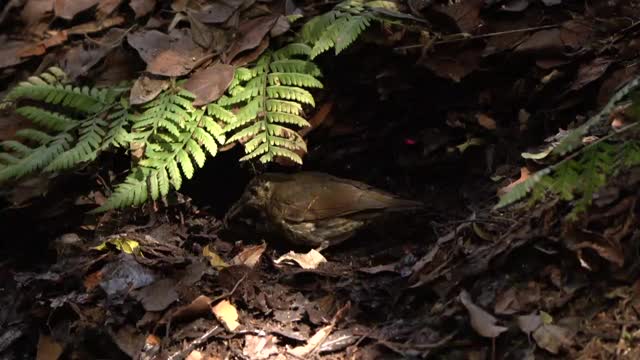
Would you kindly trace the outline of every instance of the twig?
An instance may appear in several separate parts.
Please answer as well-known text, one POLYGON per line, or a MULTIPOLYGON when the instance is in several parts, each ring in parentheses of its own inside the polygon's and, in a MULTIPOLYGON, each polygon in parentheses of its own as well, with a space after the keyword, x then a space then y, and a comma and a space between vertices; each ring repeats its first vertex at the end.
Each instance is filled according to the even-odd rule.
POLYGON ((184 358, 186 356, 198 346, 209 340, 216 332, 216 331, 220 329, 220 325, 216 325, 210 329, 198 338, 193 340, 187 347, 174 353, 166 359, 169 360, 176 360, 184 358))
MULTIPOLYGON (((498 36, 511 34, 516 33, 533 31, 542 30, 560 27, 562 25, 556 24, 552 25, 546 25, 542 26, 519 29, 510 30, 498 32, 476 35, 472 35, 468 33, 459 33, 450 35, 445 38, 441 40, 437 40, 431 45, 436 45, 456 42, 468 40, 473 40, 478 39, 498 36)), ((403 50, 415 48, 420 48, 426 46, 423 44, 417 44, 415 45, 409 45, 395 48, 395 50, 403 50)))
POLYGON ((242 282, 247 278, 248 274, 249 273, 245 273, 236 283, 230 292, 226 293, 225 293, 214 298, 210 301, 210 305, 211 304, 220 300, 225 299, 233 295, 239 286, 241 282, 242 282))
POLYGON ((315 356, 319 351, 322 345, 326 340, 333 330, 339 320, 341 320, 345 312, 350 308, 351 304, 352 303, 348 302, 339 309, 333 317, 329 326, 329 328, 321 339, 317 343, 313 350, 308 353, 308 356, 311 357, 315 356))

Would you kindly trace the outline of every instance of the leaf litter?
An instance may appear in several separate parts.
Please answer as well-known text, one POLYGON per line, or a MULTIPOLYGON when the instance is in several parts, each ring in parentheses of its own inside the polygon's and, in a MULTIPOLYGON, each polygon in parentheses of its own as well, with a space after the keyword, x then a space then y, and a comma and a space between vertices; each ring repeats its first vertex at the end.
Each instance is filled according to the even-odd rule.
MULTIPOLYGON (((42 181, 14 188, 12 205, 1 216, 4 225, 22 235, 2 246, 0 309, 0 351, 7 359, 21 355, 42 359, 75 358, 253 358, 258 359, 321 358, 574 358, 578 359, 639 358, 637 256, 637 171, 626 172, 598 194, 587 216, 577 223, 564 222, 567 205, 556 200, 531 208, 521 206, 502 211, 491 211, 495 194, 527 179, 546 158, 556 139, 540 152, 530 148, 570 128, 609 99, 621 83, 637 75, 637 27, 628 21, 634 4, 599 3, 587 8, 560 1, 473 1, 428 5, 410 1, 405 16, 428 20, 419 39, 393 26, 380 27, 380 32, 332 61, 324 76, 336 83, 331 94, 318 93, 319 110, 308 113, 315 127, 300 131, 314 147, 305 158, 306 166, 360 178, 397 192, 410 192, 428 201, 433 212, 364 231, 348 244, 321 253, 293 248, 250 231, 240 235, 222 230, 219 212, 179 201, 135 214, 113 213, 88 221, 71 204, 98 202, 104 189, 83 177, 94 196, 64 181, 42 181), (524 153, 528 162, 513 161, 524 153)), ((229 85, 234 68, 251 62, 294 28, 280 9, 269 1, 95 1, 29 0, 8 5, 0 66, 7 84, 51 62, 64 66, 73 79, 93 79, 104 85, 137 78, 129 102, 140 105, 154 99, 176 77, 183 77, 201 105, 219 98, 229 85)), ((216 202, 224 185, 206 183, 204 204, 216 202)), ((11 118, 2 127, 2 139, 11 138, 21 123, 11 118)), ((287 5, 308 16, 321 11, 312 3, 287 5)), ((625 123, 622 111, 614 120, 625 123)))

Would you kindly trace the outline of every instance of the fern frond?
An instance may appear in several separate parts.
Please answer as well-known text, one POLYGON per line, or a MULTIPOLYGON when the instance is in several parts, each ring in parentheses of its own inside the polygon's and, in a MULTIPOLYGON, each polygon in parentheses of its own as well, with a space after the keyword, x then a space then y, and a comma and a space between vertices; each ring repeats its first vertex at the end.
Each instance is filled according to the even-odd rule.
POLYGON ((222 144, 225 139, 222 128, 212 116, 206 115, 206 113, 226 115, 226 110, 222 108, 211 110, 210 106, 205 109, 196 109, 191 105, 189 93, 174 89, 163 94, 147 105, 144 113, 132 118, 137 131, 134 135, 136 141, 142 141, 147 145, 143 157, 124 183, 120 184, 104 204, 93 212, 100 212, 116 208, 139 205, 149 200, 156 200, 167 195, 171 188, 179 190, 183 181, 183 176, 189 179, 193 177, 196 168, 204 166, 206 159, 205 151, 214 157, 218 150, 217 140, 222 144))
POLYGON ((265 104, 267 111, 272 112, 280 112, 297 115, 302 112, 302 105, 296 102, 274 99, 268 99, 265 104))
POLYGON ((267 87, 267 96, 271 98, 275 98, 289 100, 294 100, 298 102, 315 106, 315 102, 313 96, 308 91, 301 88, 290 86, 286 86, 276 85, 267 87))
POLYGON ((47 171, 55 171, 69 169, 79 164, 94 160, 97 156, 102 144, 108 124, 99 116, 95 116, 85 121, 79 131, 80 135, 76 144, 71 148, 60 154, 43 170, 47 171))
POLYGON ((313 77, 319 77, 321 73, 320 69, 312 62, 304 60, 286 58, 281 60, 276 60, 270 63, 270 67, 272 72, 292 73, 296 73, 307 74, 313 77))
POLYGON ((47 110, 34 106, 24 106, 15 110, 16 113, 28 119, 37 125, 50 130, 57 131, 68 131, 70 128, 79 124, 79 120, 71 118, 57 112, 47 110))
POLYGON ((306 144, 298 133, 286 126, 306 127, 310 124, 301 116, 304 104, 315 105, 312 94, 304 88, 320 88, 323 84, 316 78, 320 73, 316 66, 306 60, 288 58, 284 55, 299 53, 308 54, 309 46, 290 46, 282 51, 264 53, 258 61, 256 67, 251 69, 252 77, 227 90, 232 97, 218 100, 218 105, 227 106, 233 104, 240 107, 235 116, 235 120, 224 127, 224 132, 231 134, 226 143, 243 140, 246 155, 239 160, 244 161, 257 158, 264 162, 271 161, 278 156, 285 156, 296 162, 301 162, 301 157, 296 151, 306 152, 306 144))
POLYGON ((335 51, 336 55, 337 55, 353 43, 360 35, 364 30, 370 26, 371 19, 372 17, 368 15, 352 16, 344 26, 335 39, 335 51))
POLYGON ((232 123, 236 120, 236 116, 232 112, 227 110, 218 104, 214 103, 207 104, 207 114, 213 116, 227 123, 232 123))
POLYGON ((25 157, 19 157, 19 160, 5 167, 0 170, 0 183, 25 176, 41 170, 49 164, 62 153, 69 148, 69 144, 73 139, 65 132, 54 137, 54 139, 48 144, 42 145, 30 152, 25 157))
POLYGON ((128 130, 130 122, 130 116, 128 108, 125 106, 120 105, 111 111, 107 118, 109 124, 107 132, 105 136, 103 144, 101 148, 103 150, 113 147, 127 148, 132 140, 132 137, 128 130))
MULTIPOLYGON (((273 59, 275 59, 274 63, 281 60, 289 60, 296 56, 300 56, 309 57, 312 48, 308 45, 302 42, 298 42, 289 44, 273 52, 273 59)), ((278 69, 275 71, 285 71, 287 70, 278 69)), ((303 72, 301 71, 295 71, 298 72, 303 72)), ((310 73, 310 72, 304 71, 310 73)))
POLYGON ((347 0, 335 6, 333 10, 315 17, 306 23, 303 27, 300 36, 299 41, 307 44, 312 48, 307 57, 312 59, 334 47, 336 56, 352 44, 361 34, 365 30, 371 25, 371 21, 376 19, 372 8, 365 6, 362 1, 352 0, 347 0))
POLYGON ((28 129, 22 129, 17 131, 16 134, 17 137, 40 144, 45 144, 51 141, 53 138, 52 136, 42 131, 26 128, 28 129))
POLYGON ((501 197, 499 203, 495 207, 495 209, 501 208, 512 204, 522 199, 528 195, 532 190, 535 185, 539 183, 542 178, 546 175, 551 172, 551 169, 546 168, 539 171, 532 175, 524 181, 517 184, 507 193, 501 197))
POLYGON ((34 149, 31 148, 27 146, 22 143, 15 140, 6 140, 1 143, 2 147, 21 156, 25 156, 33 152, 34 149))
POLYGON ((303 118, 297 115, 289 113, 279 112, 273 112, 271 111, 267 113, 268 120, 272 123, 277 123, 290 124, 295 125, 301 127, 307 127, 311 125, 303 118))
POLYGON ((299 87, 320 88, 324 87, 320 81, 319 81, 312 75, 301 73, 274 72, 269 74, 267 77, 269 85, 290 85, 299 87))

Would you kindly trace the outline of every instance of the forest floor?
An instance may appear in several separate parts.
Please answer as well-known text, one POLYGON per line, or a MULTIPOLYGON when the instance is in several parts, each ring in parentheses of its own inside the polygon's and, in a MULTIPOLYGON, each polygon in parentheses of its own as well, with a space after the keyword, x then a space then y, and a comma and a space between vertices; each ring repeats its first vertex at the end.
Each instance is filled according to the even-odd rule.
MULTIPOLYGON (((2 243, 0 259, 0 359, 423 359, 640 359, 640 234, 638 230, 638 171, 625 172, 601 190, 579 222, 566 220, 572 204, 552 197, 533 205, 525 201, 496 211, 498 196, 541 166, 520 156, 597 112, 624 82, 638 76, 640 1, 495 1, 473 0, 450 4, 410 1, 406 11, 432 24, 413 32, 391 26, 373 26, 343 54, 318 57, 325 87, 318 95, 316 110, 308 114, 314 130, 305 135, 309 147, 302 167, 283 163, 270 166, 269 171, 288 172, 311 170, 357 180, 427 205, 424 211, 397 217, 358 232, 352 239, 317 254, 255 231, 225 226, 223 218, 253 175, 265 169, 247 162, 239 166, 240 146, 224 151, 197 173, 171 202, 88 216, 87 211, 105 199, 108 184, 93 166, 53 179, 37 177, 7 189, 0 218, 2 243)), ((137 77, 145 65, 127 40, 104 43, 133 26, 164 31, 175 14, 166 10, 182 1, 97 1, 76 14, 67 1, 26 1, 5 1, 0 65, 5 91, 35 71, 57 63, 76 79, 105 85, 137 77), (52 20, 52 11, 69 11, 70 20, 52 20)), ((13 114, 0 118, 0 138, 9 139, 25 124, 13 114)), ((252 32, 254 46, 243 49, 255 59, 265 49, 269 34, 252 32)), ((263 10, 279 1, 246 2, 244 12, 263 10)), ((316 14, 324 4, 309 3, 299 8, 316 14)), ((118 160, 101 158, 97 168, 103 170, 118 160)))

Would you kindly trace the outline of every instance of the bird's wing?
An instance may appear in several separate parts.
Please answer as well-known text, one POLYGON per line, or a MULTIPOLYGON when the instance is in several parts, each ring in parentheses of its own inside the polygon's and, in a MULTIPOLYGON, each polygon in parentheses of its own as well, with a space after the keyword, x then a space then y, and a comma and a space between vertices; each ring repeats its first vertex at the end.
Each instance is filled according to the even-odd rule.
POLYGON ((287 181, 279 182, 274 185, 282 188, 274 190, 272 199, 280 213, 286 220, 298 222, 305 221, 313 221, 353 214, 365 211, 395 208, 411 208, 420 206, 419 202, 404 200, 394 195, 372 187, 366 184, 355 181, 337 178, 327 174, 317 173, 299 173, 287 181))

